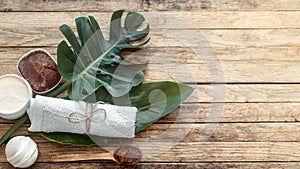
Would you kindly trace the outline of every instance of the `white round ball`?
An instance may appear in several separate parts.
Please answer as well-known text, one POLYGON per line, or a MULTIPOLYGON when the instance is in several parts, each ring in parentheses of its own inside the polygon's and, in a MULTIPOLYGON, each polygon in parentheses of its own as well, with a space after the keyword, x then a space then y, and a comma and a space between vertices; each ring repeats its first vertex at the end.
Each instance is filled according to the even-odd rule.
POLYGON ((9 140, 9 141, 6 146, 5 151, 6 157, 8 162, 15 167, 20 168, 26 168, 32 165, 36 160, 38 156, 38 150, 37 145, 31 138, 23 136, 18 136, 9 140))

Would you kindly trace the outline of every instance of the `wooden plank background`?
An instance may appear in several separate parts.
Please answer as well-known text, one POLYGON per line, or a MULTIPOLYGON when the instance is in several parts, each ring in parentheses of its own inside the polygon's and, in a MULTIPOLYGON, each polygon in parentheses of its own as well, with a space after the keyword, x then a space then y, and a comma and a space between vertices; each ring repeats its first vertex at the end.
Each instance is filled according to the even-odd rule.
MULTIPOLYGON (((38 143, 40 156, 33 168, 191 168, 300 168, 300 162, 300 56, 300 0, 189 0, 168 0, 164 1, 156 0, 24 0, 0 0, 0 75, 8 73, 17 73, 16 63, 20 56, 33 48, 42 47, 49 50, 51 54, 56 55, 56 46, 63 38, 58 29, 60 25, 66 23, 74 28, 74 18, 84 15, 93 15, 99 21, 104 32, 108 32, 109 18, 113 10, 122 9, 138 11, 145 15, 148 21, 155 20, 155 16, 159 14, 175 16, 191 23, 191 25, 183 25, 174 19, 170 22, 151 31, 151 43, 143 50, 139 51, 142 57, 136 61, 143 61, 151 57, 146 75, 146 81, 174 80, 170 72, 177 75, 175 80, 190 84, 199 90, 192 95, 181 107, 137 135, 137 137, 146 138, 156 135, 171 127, 177 130, 192 128, 185 139, 169 151, 154 157, 144 158, 138 165, 131 167, 119 165, 103 157, 108 153, 96 146, 86 147, 66 146, 49 142, 39 136, 31 137, 38 143), (209 40, 211 46, 203 46, 203 51, 210 55, 210 47, 215 48, 215 54, 219 59, 225 74, 226 81, 213 81, 207 72, 204 62, 211 58, 200 59, 188 47, 169 37, 163 35, 169 31, 175 31, 184 33, 187 39, 199 44, 190 32, 199 31, 209 40), (212 85, 219 85, 225 84, 226 94, 224 110, 219 122, 219 114, 207 121, 212 107, 222 109, 222 100, 213 99, 212 85), (203 128, 218 125, 206 142, 199 142, 199 136, 203 128), (179 69, 179 65, 185 65, 194 76, 193 80, 179 69), (180 120, 176 119, 179 114, 183 117, 180 120), (175 55, 177 59, 169 57, 175 55)), ((0 119, 0 136, 15 122, 0 119)), ((4 154, 4 145, 0 149, 0 168, 12 168, 6 161, 4 154)), ((154 143, 147 148, 153 151, 157 150, 157 145, 167 146, 167 143, 154 143)), ((28 122, 17 133, 24 133, 28 127, 28 122)), ((125 57, 131 52, 124 52, 125 57)))

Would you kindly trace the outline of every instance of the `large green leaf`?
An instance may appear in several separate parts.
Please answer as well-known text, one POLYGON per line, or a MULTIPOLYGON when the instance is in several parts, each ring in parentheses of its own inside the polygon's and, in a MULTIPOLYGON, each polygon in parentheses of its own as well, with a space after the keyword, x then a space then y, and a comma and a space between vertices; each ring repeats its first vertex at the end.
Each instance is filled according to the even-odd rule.
POLYGON ((71 133, 61 133, 57 132, 55 133, 41 133, 41 137, 42 136, 50 141, 55 142, 61 144, 69 144, 79 146, 83 146, 96 144, 90 139, 90 137, 86 135, 75 134, 71 133))
POLYGON ((72 88, 70 88, 69 97, 73 100, 83 100, 94 92, 99 88, 103 86, 111 95, 118 97, 124 95, 129 92, 132 87, 139 85, 143 81, 144 75, 142 71, 146 68, 146 64, 134 64, 126 62, 119 53, 121 50, 131 48, 138 48, 148 43, 150 38, 136 45, 131 44, 134 41, 138 41, 146 38, 149 32, 149 24, 142 30, 137 30, 141 26, 145 19, 141 14, 133 12, 128 12, 125 18, 124 26, 121 25, 121 18, 125 10, 114 11, 111 19, 110 30, 110 36, 109 41, 105 39, 97 22, 93 16, 75 18, 77 31, 79 36, 80 42, 78 42, 75 34, 71 28, 66 25, 62 25, 60 29, 72 47, 71 49, 66 42, 62 41, 58 46, 57 50, 58 66, 58 70, 65 80, 72 82, 72 88))
MULTIPOLYGON (((96 93, 97 99, 102 101, 118 105, 129 105, 137 107, 138 111, 136 121, 136 133, 144 129, 162 117, 170 113, 177 107, 186 99, 187 99, 192 92, 193 88, 187 85, 178 83, 165 81, 166 82, 160 82, 144 83, 132 89, 129 94, 121 97, 113 97, 103 88, 99 89, 96 93)), ((44 133, 42 136, 52 141, 62 144, 85 145, 90 145, 94 143, 88 136, 84 135, 65 133, 44 133)), ((103 137, 103 141, 107 141, 107 139, 103 137)))

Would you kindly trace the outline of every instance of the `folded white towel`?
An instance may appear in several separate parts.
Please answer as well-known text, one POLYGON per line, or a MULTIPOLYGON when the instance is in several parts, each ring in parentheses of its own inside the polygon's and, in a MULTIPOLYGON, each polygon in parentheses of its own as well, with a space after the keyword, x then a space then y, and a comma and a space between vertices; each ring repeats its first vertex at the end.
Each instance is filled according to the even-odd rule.
POLYGON ((31 101, 30 107, 27 111, 31 124, 30 128, 28 130, 32 132, 65 132, 81 134, 87 134, 106 137, 127 138, 133 138, 135 135, 135 122, 137 110, 137 107, 119 106, 103 103, 89 103, 81 101, 63 100, 65 99, 54 98, 37 95, 34 100, 33 98, 31 101))

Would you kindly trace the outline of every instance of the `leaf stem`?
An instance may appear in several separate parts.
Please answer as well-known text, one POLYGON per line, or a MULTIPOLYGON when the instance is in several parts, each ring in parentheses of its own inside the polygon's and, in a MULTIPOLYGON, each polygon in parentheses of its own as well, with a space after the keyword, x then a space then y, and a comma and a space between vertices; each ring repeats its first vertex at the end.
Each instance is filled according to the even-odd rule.
POLYGON ((28 116, 29 115, 25 114, 5 133, 0 140, 0 146, 7 141, 12 134, 20 127, 28 120, 28 116))
MULTIPOLYGON (((6 142, 14 132, 24 124, 29 118, 27 114, 24 114, 8 131, 1 137, 0 142, 0 146, 1 148, 2 144, 6 142)), ((58 88, 54 90, 54 91, 48 94, 49 97, 54 97, 58 95, 67 89, 72 83, 71 81, 68 81, 66 82, 58 88)))
POLYGON ((53 91, 47 95, 50 97, 55 97, 67 89, 72 83, 71 81, 66 81, 65 83, 58 88, 53 91))

